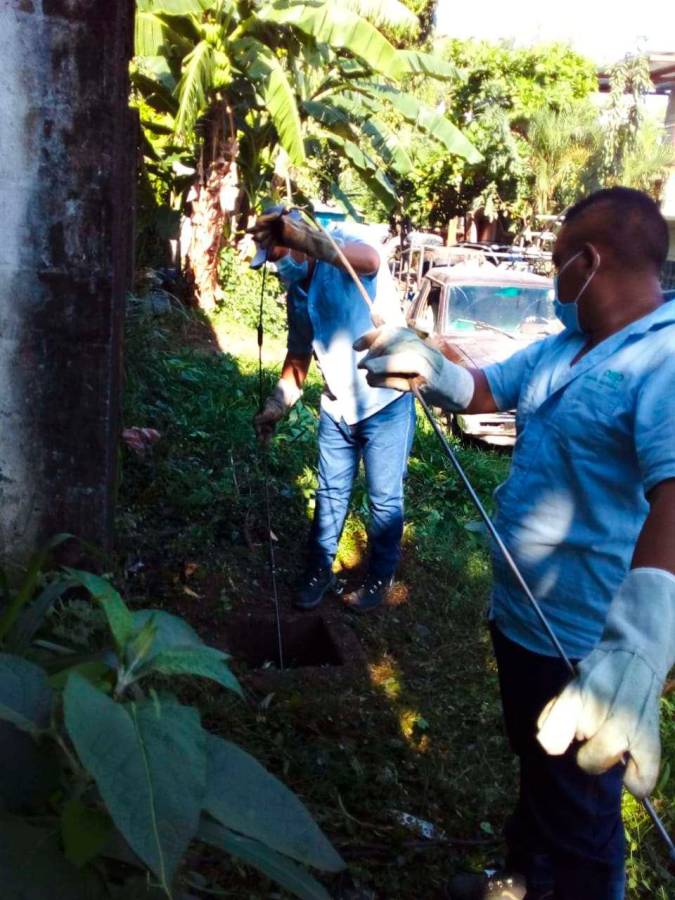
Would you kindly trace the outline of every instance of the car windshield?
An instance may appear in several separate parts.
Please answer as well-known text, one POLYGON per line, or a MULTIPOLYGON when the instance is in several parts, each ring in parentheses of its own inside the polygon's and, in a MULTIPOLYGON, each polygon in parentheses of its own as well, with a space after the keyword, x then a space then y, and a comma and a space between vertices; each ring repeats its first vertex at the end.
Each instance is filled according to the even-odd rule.
POLYGON ((552 289, 545 286, 540 287, 490 285, 464 285, 453 285, 449 290, 448 317, 448 328, 453 331, 494 330, 514 336, 528 334, 549 334, 559 330, 561 326, 555 316, 552 289))

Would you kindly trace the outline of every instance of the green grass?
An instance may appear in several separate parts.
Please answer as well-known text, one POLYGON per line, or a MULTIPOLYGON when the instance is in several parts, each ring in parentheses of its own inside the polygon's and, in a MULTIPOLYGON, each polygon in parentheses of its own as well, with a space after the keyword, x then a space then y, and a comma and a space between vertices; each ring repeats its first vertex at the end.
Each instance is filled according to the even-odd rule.
MULTIPOLYGON (((516 794, 516 768, 503 736, 495 670, 483 617, 491 579, 483 540, 471 527, 478 517, 445 460, 428 423, 419 420, 406 494, 408 512, 396 605, 352 624, 367 658, 367 670, 354 682, 291 683, 264 693, 249 691, 244 704, 215 691, 194 687, 207 726, 241 743, 295 789, 348 859, 353 877, 382 898, 436 897, 449 874, 465 866, 480 867, 499 860, 500 846, 495 838, 516 794), (450 843, 425 843, 396 823, 394 809, 432 821, 452 839, 450 843)), ((128 331, 125 425, 157 427, 163 439, 142 460, 124 449, 117 538, 119 578, 129 600, 173 609, 201 628, 215 631, 232 613, 254 606, 272 608, 267 554, 262 460, 250 424, 259 400, 255 333, 224 310, 214 324, 225 352, 218 351, 209 322, 177 314, 159 319, 133 318, 128 331)), ((269 452, 269 481, 281 603, 289 604, 310 522, 315 484, 316 435, 320 380, 314 372, 302 402, 280 428, 269 452)), ((630 897, 668 898, 675 888, 664 867, 664 855, 640 806, 627 802, 630 897)), ((363 563, 366 499, 362 480, 357 485, 339 556, 343 577, 353 580, 363 563)), ((508 469, 507 456, 458 447, 461 460, 486 503, 508 469)), ((227 870, 207 866, 211 885, 236 898, 273 896, 261 878, 235 866, 227 870)), ((265 346, 264 394, 277 378, 284 345, 275 340, 265 346)), ((672 831, 673 786, 666 765, 657 801, 672 831)), ((675 760, 672 702, 664 722, 665 759, 675 760)))

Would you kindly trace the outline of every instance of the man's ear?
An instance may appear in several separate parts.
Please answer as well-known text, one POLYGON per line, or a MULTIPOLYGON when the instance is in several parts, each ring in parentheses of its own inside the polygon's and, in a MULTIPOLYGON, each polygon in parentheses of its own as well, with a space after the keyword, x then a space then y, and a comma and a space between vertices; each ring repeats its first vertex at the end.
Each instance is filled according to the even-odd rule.
POLYGON ((586 242, 581 249, 584 266, 588 269, 589 273, 598 267, 600 260, 600 255, 596 246, 590 242, 586 242))

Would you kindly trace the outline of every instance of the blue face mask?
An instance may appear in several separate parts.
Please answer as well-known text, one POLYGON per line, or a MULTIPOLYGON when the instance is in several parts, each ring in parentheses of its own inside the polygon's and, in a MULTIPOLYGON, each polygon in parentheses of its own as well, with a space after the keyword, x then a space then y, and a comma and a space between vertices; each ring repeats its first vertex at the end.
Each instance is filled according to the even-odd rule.
POLYGON ((300 263, 296 262, 292 257, 290 253, 288 253, 276 261, 276 271, 278 276, 287 288, 301 283, 308 277, 309 268, 307 259, 300 263))
POLYGON ((553 278, 554 288, 554 306, 555 314, 567 330, 574 333, 585 333, 579 319, 579 301, 596 273, 601 260, 598 252, 597 259, 592 271, 584 283, 574 300, 562 302, 559 297, 559 278, 563 272, 583 251, 579 251, 570 258, 553 278))

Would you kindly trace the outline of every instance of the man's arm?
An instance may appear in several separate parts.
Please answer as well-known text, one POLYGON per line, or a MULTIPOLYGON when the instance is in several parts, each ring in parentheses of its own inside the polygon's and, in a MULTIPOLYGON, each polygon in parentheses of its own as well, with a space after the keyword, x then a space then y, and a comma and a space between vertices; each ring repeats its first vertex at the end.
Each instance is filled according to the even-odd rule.
POLYGON ((306 379, 312 360, 312 354, 301 354, 290 352, 287 353, 282 366, 281 379, 288 382, 299 390, 301 390, 306 379))
MULTIPOLYGON (((380 257, 376 249, 368 244, 358 241, 350 241, 340 246, 341 251, 356 273, 360 275, 372 275, 378 272, 380 264, 380 257)), ((332 263, 340 268, 344 268, 341 261, 338 256, 332 263)))
POLYGON ((490 387, 487 377, 482 369, 467 369, 474 380, 474 391, 470 402, 464 411, 468 414, 489 413, 497 412, 498 408, 490 387))
POLYGON ((259 440, 266 445, 274 433, 277 424, 300 398, 304 382, 311 364, 312 355, 296 353, 288 351, 282 367, 281 376, 271 395, 266 400, 263 408, 254 418, 254 427, 259 440))
POLYGON ((675 479, 666 480, 655 486, 648 496, 650 511, 646 519, 635 547, 631 568, 660 568, 675 574, 675 479))

